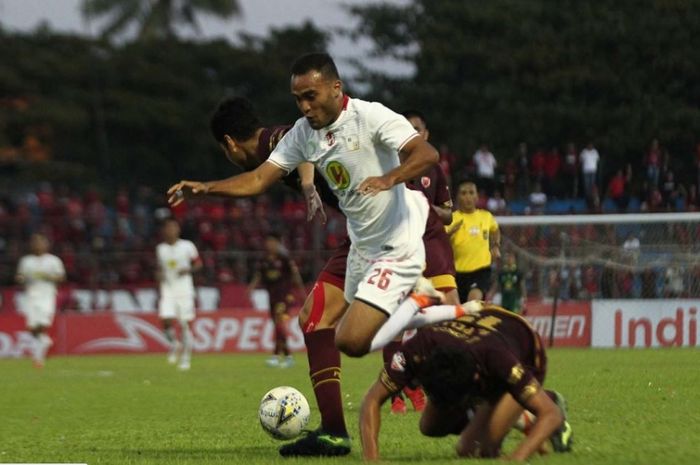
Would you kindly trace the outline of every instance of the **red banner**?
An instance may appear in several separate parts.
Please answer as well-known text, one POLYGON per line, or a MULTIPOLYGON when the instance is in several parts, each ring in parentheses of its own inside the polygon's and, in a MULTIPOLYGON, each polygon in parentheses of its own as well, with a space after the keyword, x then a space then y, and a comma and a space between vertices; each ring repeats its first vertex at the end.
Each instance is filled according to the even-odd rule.
MULTIPOLYGON (((166 352, 168 346, 157 316, 106 312, 92 315, 58 314, 50 333, 55 342, 49 354, 145 353, 166 352)), ((266 312, 251 310, 238 311, 222 311, 200 315, 192 324, 194 352, 271 352, 274 346, 274 326, 266 312)), ((28 356, 34 341, 31 335, 25 328, 23 318, 18 315, 0 316, 0 358, 28 356)), ((288 322, 290 350, 296 351, 304 349, 303 336, 294 316, 288 322)))
MULTIPOLYGON (((591 343, 591 306, 589 301, 568 301, 557 303, 557 315, 554 321, 554 347, 589 347, 591 343)), ((552 314, 553 306, 551 302, 546 302, 530 300, 527 304, 527 309, 524 316, 534 327, 543 339, 544 343, 548 345, 552 326, 552 314)))

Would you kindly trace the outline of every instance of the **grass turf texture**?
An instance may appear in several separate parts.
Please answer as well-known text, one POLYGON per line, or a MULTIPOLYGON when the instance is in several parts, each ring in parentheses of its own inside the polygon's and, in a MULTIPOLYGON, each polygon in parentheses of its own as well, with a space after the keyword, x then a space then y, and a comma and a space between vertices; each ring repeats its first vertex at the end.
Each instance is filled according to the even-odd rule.
MULTIPOLYGON (((92 464, 204 464, 357 463, 360 459, 360 445, 357 431, 358 411, 363 394, 378 372, 380 361, 378 354, 360 360, 344 359, 343 384, 347 421, 354 439, 352 455, 338 459, 281 459, 276 450, 281 443, 269 438, 258 425, 257 408, 261 397, 268 389, 280 385, 294 385, 306 395, 312 406, 311 428, 318 425, 319 417, 306 373, 308 369, 304 354, 298 354, 296 367, 284 370, 265 367, 263 355, 195 355, 191 372, 182 373, 165 363, 165 356, 100 356, 51 358, 42 372, 34 369, 28 360, 0 360, 0 462, 85 462, 92 464)), ((698 350, 686 349, 646 350, 557 350, 549 351, 549 373, 546 385, 560 390, 568 398, 571 421, 575 430, 575 453, 562 455, 549 455, 532 461, 553 464, 697 464, 700 459, 700 413, 698 350)), ((437 440, 422 437, 417 429, 418 414, 412 412, 404 416, 390 416, 385 405, 380 446, 384 460, 400 463, 458 463, 453 453, 454 437, 437 440)), ((511 451, 520 433, 513 432, 505 445, 511 451)))

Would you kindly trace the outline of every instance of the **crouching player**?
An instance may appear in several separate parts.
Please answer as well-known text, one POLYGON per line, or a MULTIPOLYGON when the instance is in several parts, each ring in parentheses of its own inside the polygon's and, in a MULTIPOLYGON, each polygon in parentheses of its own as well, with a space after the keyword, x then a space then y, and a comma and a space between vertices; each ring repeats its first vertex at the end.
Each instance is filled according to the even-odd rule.
POLYGON ((420 432, 427 436, 438 437, 454 434, 460 435, 456 448, 458 456, 488 458, 501 456, 501 442, 521 418, 525 409, 537 418, 528 434, 508 458, 521 461, 542 450, 549 439, 556 452, 570 451, 573 431, 567 421, 563 398, 557 393, 541 388, 546 372, 546 357, 539 336, 523 318, 496 306, 487 305, 480 312, 418 329, 416 335, 405 342, 365 396, 360 414, 360 424, 363 455, 366 460, 379 460, 378 436, 380 424, 380 406, 393 394, 407 385, 421 384, 429 397, 420 421, 420 432))

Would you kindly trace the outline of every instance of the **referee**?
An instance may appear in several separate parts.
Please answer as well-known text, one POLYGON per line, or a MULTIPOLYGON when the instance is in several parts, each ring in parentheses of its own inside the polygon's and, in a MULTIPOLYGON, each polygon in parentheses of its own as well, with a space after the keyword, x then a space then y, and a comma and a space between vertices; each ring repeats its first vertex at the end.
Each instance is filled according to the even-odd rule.
POLYGON ((475 183, 470 181, 463 181, 458 185, 457 200, 458 210, 453 212, 452 222, 447 228, 455 259, 456 277, 460 301, 464 302, 470 300, 483 300, 491 285, 491 260, 500 258, 500 234, 498 225, 490 212, 476 208, 477 190, 475 183))

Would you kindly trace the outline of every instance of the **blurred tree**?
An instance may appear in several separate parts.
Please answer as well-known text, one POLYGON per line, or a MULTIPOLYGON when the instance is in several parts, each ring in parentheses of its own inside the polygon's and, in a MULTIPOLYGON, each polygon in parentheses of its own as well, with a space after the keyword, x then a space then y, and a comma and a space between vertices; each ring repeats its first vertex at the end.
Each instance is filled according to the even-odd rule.
POLYGON ((176 27, 182 25, 192 28, 199 34, 200 30, 197 20, 197 15, 202 13, 224 18, 240 15, 241 11, 237 0, 84 0, 81 7, 83 15, 86 19, 101 18, 107 18, 102 33, 104 37, 111 37, 123 33, 135 24, 138 29, 138 39, 171 38, 176 35, 176 27))
POLYGON ((0 63, 12 63, 0 69, 0 141, 22 154, 22 141, 29 135, 37 133, 39 138, 51 151, 53 162, 67 162, 98 173, 100 184, 106 186, 150 184, 160 190, 179 178, 219 178, 231 174, 235 168, 228 163, 209 133, 209 117, 219 101, 229 95, 246 96, 254 102, 266 124, 289 124, 300 117, 289 91, 289 68, 294 58, 310 50, 326 50, 327 36, 309 23, 297 28, 292 27, 273 30, 268 37, 247 36, 240 46, 234 46, 225 41, 191 42, 170 39, 141 41, 117 45, 107 41, 52 33, 12 34, 0 31, 0 63))
POLYGON ((481 140, 491 143, 497 156, 510 157, 521 140, 548 148, 572 140, 582 145, 591 137, 603 154, 607 169, 612 170, 625 160, 638 163, 651 139, 658 137, 679 159, 687 153, 700 136, 700 61, 692 59, 700 48, 700 1, 691 0, 643 0, 638 2, 557 0, 438 0, 415 0, 407 5, 379 4, 350 6, 350 12, 359 19, 357 29, 348 32, 352 38, 369 38, 373 43, 372 56, 404 61, 415 66, 415 76, 393 77, 369 69, 365 74, 374 96, 398 108, 415 106, 426 112, 435 140, 447 142, 464 156, 470 156, 481 140))

